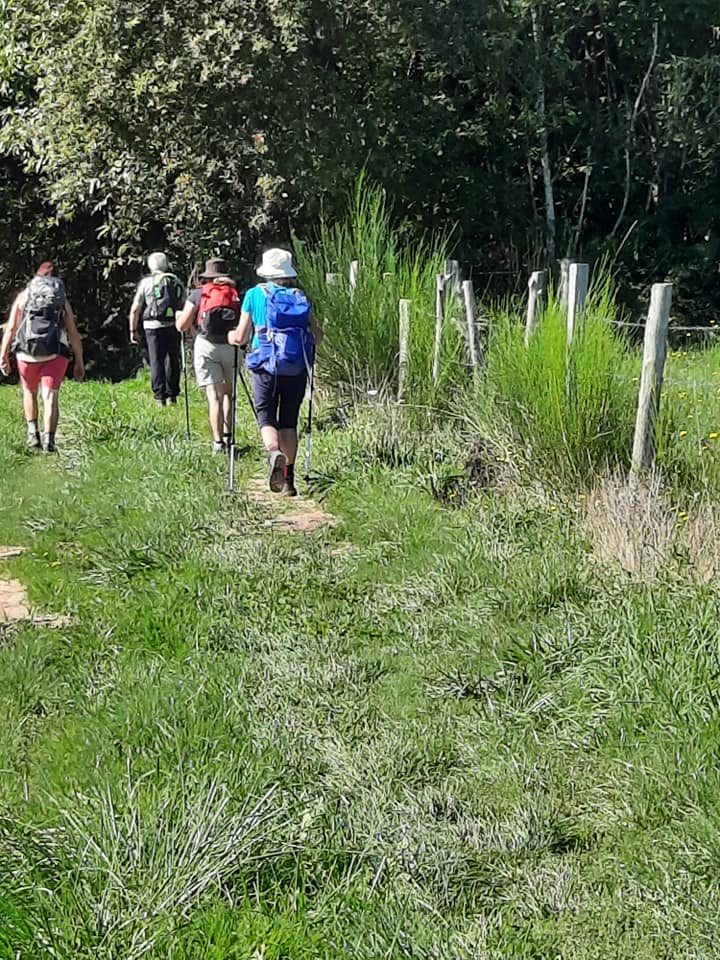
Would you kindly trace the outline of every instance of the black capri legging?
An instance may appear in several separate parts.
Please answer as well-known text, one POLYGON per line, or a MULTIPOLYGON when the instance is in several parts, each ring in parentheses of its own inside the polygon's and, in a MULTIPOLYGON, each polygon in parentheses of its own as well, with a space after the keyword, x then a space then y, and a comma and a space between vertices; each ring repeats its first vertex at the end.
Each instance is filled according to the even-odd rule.
POLYGON ((306 389, 307 377, 306 373, 289 376, 279 376, 261 370, 252 372, 254 401, 257 413, 258 422, 260 427, 270 426, 280 430, 297 428, 299 413, 306 389))

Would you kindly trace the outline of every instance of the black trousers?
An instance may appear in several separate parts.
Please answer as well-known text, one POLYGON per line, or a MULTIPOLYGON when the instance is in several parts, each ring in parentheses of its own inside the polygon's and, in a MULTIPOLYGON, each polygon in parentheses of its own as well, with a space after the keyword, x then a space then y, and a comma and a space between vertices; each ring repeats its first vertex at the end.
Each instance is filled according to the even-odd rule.
POLYGON ((158 400, 172 399, 177 397, 180 392, 181 335, 173 325, 144 331, 146 340, 151 371, 151 384, 154 397, 158 400))
POLYGON ((271 374, 263 370, 252 371, 253 393, 259 427, 270 426, 280 430, 297 428, 299 413, 306 389, 307 376, 304 371, 299 375, 283 376, 271 374))

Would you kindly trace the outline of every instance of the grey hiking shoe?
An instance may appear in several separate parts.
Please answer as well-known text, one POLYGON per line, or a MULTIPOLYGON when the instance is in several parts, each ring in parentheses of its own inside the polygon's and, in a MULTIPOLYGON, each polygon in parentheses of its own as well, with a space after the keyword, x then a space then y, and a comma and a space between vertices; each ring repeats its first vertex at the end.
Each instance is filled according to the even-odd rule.
POLYGON ((213 441, 212 448, 212 452, 215 454, 224 453, 227 449, 223 441, 222 440, 218 441, 213 441))
POLYGON ((279 450, 274 450, 269 455, 268 461, 269 465, 268 478, 268 486, 271 492, 278 493, 282 490, 285 480, 286 456, 279 450))
POLYGON ((37 450, 41 448, 41 441, 39 433, 33 433, 35 434, 28 433, 26 441, 26 445, 28 449, 37 450))

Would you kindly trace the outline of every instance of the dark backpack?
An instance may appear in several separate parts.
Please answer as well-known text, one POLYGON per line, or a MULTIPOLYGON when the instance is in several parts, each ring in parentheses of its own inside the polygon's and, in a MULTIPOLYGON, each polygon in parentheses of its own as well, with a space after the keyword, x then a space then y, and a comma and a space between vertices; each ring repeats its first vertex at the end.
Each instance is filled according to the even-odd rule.
POLYGON ((69 355, 69 350, 63 341, 64 319, 66 299, 64 283, 60 279, 52 276, 35 276, 27 287, 27 298, 18 330, 16 334, 14 346, 16 350, 32 356, 69 355))
POLYGON ((183 297, 183 287, 181 282, 175 275, 168 273, 162 273, 151 276, 153 283, 151 289, 146 289, 145 298, 145 308, 143 316, 143 320, 157 320, 169 324, 174 321, 176 312, 182 307, 183 297))
POLYGON ((197 323, 200 333, 212 343, 227 343, 227 335, 237 324, 240 311, 240 305, 236 288, 232 283, 206 282, 201 288, 201 295, 197 312, 197 323))

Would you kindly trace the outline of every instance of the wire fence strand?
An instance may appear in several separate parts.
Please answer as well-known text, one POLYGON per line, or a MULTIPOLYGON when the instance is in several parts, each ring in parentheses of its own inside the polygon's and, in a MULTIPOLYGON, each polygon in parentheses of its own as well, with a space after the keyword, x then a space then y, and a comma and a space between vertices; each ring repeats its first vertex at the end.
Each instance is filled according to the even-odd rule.
MULTIPOLYGON (((682 325, 672 326, 668 327, 668 333, 679 332, 695 332, 711 334, 715 334, 720 333, 720 328, 711 326, 688 326, 682 325)), ((612 326, 641 329, 645 329, 646 321, 638 322, 614 320, 610 322, 612 326)))

